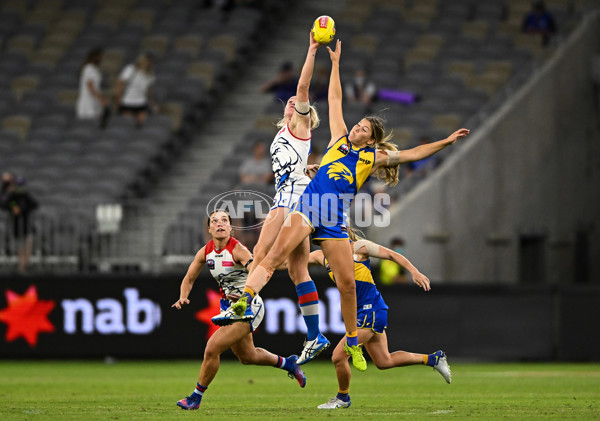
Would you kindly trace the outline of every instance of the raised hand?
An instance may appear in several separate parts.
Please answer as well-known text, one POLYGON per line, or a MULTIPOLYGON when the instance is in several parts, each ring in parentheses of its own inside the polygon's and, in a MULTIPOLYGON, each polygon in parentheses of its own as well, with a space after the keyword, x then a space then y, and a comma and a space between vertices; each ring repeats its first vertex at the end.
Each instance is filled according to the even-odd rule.
POLYGON ((309 48, 313 48, 317 49, 317 48, 321 47, 321 44, 317 42, 314 38, 312 34, 312 31, 309 31, 309 48))
POLYGON ((335 50, 332 50, 328 45, 327 49, 330 55, 331 61, 334 62, 339 62, 341 53, 341 40, 337 38, 336 42, 336 46, 335 50))
POLYGON ((449 136, 448 139, 450 141, 449 144, 454 144, 456 141, 465 137, 470 133, 470 130, 463 128, 461 128, 449 136))

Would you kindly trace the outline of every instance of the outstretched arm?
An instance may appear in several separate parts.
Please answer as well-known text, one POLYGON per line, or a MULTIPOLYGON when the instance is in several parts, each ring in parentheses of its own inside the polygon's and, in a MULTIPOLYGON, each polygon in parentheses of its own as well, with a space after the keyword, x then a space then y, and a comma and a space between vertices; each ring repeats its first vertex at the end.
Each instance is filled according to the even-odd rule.
POLYGON ((180 298, 171 306, 181 310, 183 305, 187 305, 191 301, 189 301, 188 297, 192 289, 194 283, 200 272, 202 268, 205 263, 205 247, 202 247, 198 252, 189 267, 187 272, 182 281, 180 288, 180 298))
POLYGON ((417 161, 426 158, 455 143, 456 141, 465 137, 470 133, 470 130, 462 128, 453 133, 447 138, 439 141, 417 146, 417 147, 411 149, 399 151, 388 151, 378 150, 372 172, 382 167, 393 167, 404 163, 417 161))
POLYGON ((393 261, 407 270, 411 275, 415 283, 426 291, 430 291, 430 280, 424 275, 404 256, 390 249, 367 240, 360 240, 356 242, 355 253, 366 254, 369 256, 393 261))
POLYGON ((309 48, 300 76, 297 87, 295 108, 297 108, 290 121, 290 128, 294 134, 304 137, 308 137, 310 129, 309 90, 310 85, 314 68, 315 59, 317 49, 321 46, 314 39, 311 33, 309 33, 309 48))
POLYGON ((344 121, 342 109, 342 90, 341 86, 339 65, 341 53, 341 42, 338 38, 336 42, 336 47, 335 51, 328 47, 327 47, 332 63, 328 94, 329 114, 331 138, 328 148, 330 147, 341 137, 347 134, 348 131, 344 121))

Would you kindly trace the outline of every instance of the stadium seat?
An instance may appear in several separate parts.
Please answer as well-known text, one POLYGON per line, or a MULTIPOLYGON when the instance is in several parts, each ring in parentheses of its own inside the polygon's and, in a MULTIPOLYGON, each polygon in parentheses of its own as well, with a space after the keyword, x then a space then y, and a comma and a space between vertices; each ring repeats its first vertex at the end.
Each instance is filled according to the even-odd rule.
POLYGON ((447 113, 443 114, 436 115, 433 119, 433 128, 442 130, 449 134, 459 129, 463 118, 456 114, 447 113))
POLYGON ((6 131, 12 131, 18 134, 21 140, 26 140, 31 124, 31 117, 24 115, 13 115, 2 118, 2 129, 6 131))

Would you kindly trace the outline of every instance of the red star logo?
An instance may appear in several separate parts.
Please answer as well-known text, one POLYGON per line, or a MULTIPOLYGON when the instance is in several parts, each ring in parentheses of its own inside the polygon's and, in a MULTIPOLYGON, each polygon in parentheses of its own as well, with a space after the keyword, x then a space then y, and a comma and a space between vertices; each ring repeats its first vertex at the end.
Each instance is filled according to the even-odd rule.
POLYGON ((55 306, 55 302, 48 300, 38 300, 37 289, 32 284, 25 293, 21 296, 10 290, 6 290, 6 296, 8 307, 0 311, 0 320, 8 325, 6 336, 6 341, 11 342, 22 336, 32 348, 37 344, 39 332, 53 332, 55 329, 48 319, 48 315, 55 306))
POLYGON ((218 314, 221 311, 220 304, 221 295, 213 290, 208 289, 206 292, 208 306, 205 308, 196 312, 195 317, 199 322, 205 323, 208 327, 206 339, 208 339, 218 330, 219 326, 214 325, 211 320, 211 318, 218 314))

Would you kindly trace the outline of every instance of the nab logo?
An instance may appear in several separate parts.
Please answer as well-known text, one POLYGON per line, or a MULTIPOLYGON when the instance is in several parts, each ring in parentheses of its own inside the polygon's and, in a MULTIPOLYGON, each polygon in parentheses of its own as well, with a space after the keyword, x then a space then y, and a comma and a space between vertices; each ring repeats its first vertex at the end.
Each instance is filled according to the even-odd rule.
POLYGON ((207 289, 206 291, 207 307, 200 310, 195 313, 195 319, 206 325, 207 327, 206 339, 208 340, 220 327, 212 323, 212 317, 218 314, 221 310, 221 295, 213 290, 207 289))
POLYGON ((70 299, 63 300, 61 304, 64 312, 64 333, 69 334, 76 334, 80 328, 84 334, 100 333, 104 335, 128 333, 142 335, 149 334, 160 326, 161 318, 161 312, 159 304, 144 298, 140 298, 140 292, 135 288, 125 288, 123 292, 125 299, 124 304, 114 298, 106 298, 100 299, 94 304, 86 298, 70 299), (82 321, 78 327, 77 320, 82 321))
POLYGON ((50 300, 39 300, 36 287, 32 284, 22 296, 10 290, 6 290, 7 307, 0 311, 0 321, 7 325, 7 329, 5 338, 6 342, 11 342, 21 337, 33 348, 37 345, 39 333, 49 333, 54 332, 55 328, 47 318, 55 306, 55 302, 50 300))

